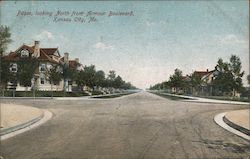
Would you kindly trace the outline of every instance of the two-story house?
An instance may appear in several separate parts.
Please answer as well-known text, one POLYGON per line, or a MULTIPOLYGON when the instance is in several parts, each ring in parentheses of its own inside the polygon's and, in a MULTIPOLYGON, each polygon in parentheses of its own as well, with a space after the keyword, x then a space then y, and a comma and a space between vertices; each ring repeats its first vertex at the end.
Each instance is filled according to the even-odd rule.
POLYGON ((218 75, 218 71, 216 67, 214 68, 216 69, 209 71, 208 69, 205 71, 195 71, 194 74, 198 76, 199 78, 200 76, 201 82, 201 94, 207 95, 211 95, 213 91, 213 81, 216 77, 218 75))
MULTIPOLYGON (((32 85, 27 89, 30 90, 34 88, 37 90, 47 91, 51 91, 51 85, 47 78, 46 71, 51 68, 52 65, 55 64, 61 67, 62 67, 66 64, 69 68, 70 67, 77 69, 81 69, 81 65, 78 58, 74 60, 69 60, 69 54, 64 52, 64 56, 61 56, 58 48, 42 48, 40 47, 40 43, 39 41, 35 41, 33 46, 29 46, 24 44, 17 49, 16 51, 12 52, 2 58, 10 63, 10 71, 13 72, 17 72, 18 70, 18 61, 22 58, 36 58, 39 64, 38 69, 37 67, 33 76, 32 83, 32 85)), ((69 80, 66 80, 66 81, 62 79, 59 83, 55 84, 52 88, 53 91, 63 91, 61 90, 66 89, 69 91, 72 89, 67 89, 70 85, 69 80)), ((15 88, 17 92, 18 91, 24 91, 25 87, 21 86, 18 82, 15 88)), ((11 81, 10 84, 8 85, 11 85, 11 81)))

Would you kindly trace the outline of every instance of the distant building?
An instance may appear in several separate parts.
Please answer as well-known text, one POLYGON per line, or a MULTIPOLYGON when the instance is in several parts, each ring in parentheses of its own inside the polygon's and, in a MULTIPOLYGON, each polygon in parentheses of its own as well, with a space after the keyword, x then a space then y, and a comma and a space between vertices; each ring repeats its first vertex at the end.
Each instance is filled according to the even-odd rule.
MULTIPOLYGON (((12 52, 11 52, 3 57, 3 60, 10 62, 10 70, 13 72, 17 72, 18 70, 17 62, 22 58, 29 58, 34 57, 38 60, 39 64, 38 69, 37 67, 32 80, 32 85, 27 89, 31 91, 31 88, 36 88, 36 90, 49 91, 51 91, 51 85, 46 76, 46 70, 50 69, 53 63, 54 64, 61 66, 67 65, 69 67, 74 69, 81 70, 83 66, 79 63, 79 59, 77 58, 74 60, 69 60, 69 54, 64 52, 64 56, 61 56, 61 55, 58 48, 40 48, 40 43, 39 41, 35 41, 33 46, 29 46, 24 44, 17 49, 16 51, 12 52)), ((72 83, 70 79, 66 79, 64 82, 63 78, 59 83, 54 85, 53 87, 53 91, 61 91, 65 88, 63 87, 66 86, 66 90, 71 91, 72 83)), ((25 87, 21 86, 18 82, 16 88, 15 86, 16 91, 24 91, 25 87)), ((9 86, 13 85, 10 81, 9 86)))
POLYGON ((205 71, 194 71, 194 75, 198 76, 199 77, 200 77, 202 83, 201 84, 201 94, 206 95, 211 95, 213 90, 213 82, 217 75, 218 75, 218 71, 216 67, 214 68, 216 69, 209 71, 208 69, 205 71))

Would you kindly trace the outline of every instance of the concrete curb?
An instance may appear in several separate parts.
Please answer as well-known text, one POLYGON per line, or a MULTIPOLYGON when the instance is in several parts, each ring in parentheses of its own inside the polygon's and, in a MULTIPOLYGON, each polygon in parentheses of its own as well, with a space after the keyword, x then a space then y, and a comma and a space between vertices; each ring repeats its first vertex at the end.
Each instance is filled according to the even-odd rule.
POLYGON ((182 101, 186 102, 190 102, 205 103, 223 104, 228 104, 243 105, 249 105, 249 103, 247 102, 231 101, 223 100, 213 99, 205 98, 197 97, 189 96, 179 95, 167 93, 161 93, 159 94, 166 95, 176 97, 185 98, 190 100, 187 100, 183 99, 182 101))
MULTIPOLYGON (((231 122, 231 124, 229 125, 224 121, 229 119, 226 119, 225 114, 227 113, 219 113, 221 114, 217 114, 214 118, 214 121, 220 126, 228 131, 237 135, 245 139, 250 140, 250 136, 242 132, 241 133, 241 129, 238 130, 233 127, 236 127, 232 125, 237 125, 231 122)), ((239 127, 238 124, 237 126, 239 127)))
POLYGON ((28 126, 35 123, 41 119, 43 118, 44 114, 43 112, 43 114, 35 118, 28 121, 12 127, 6 128, 2 128, 0 131, 0 136, 2 136, 9 133, 19 130, 28 126))
POLYGON ((125 95, 129 94, 128 95, 132 93, 114 93, 112 94, 98 95, 89 96, 79 97, 54 97, 55 100, 106 100, 108 99, 104 99, 98 97, 105 97, 117 95, 125 95))
POLYGON ((53 115, 50 111, 44 110, 42 111, 44 111, 42 115, 25 123, 23 123, 19 125, 9 128, 5 129, 6 130, 1 130, 0 139, 1 141, 17 135, 30 130, 41 125, 42 124, 46 122, 50 119, 51 119, 53 115))

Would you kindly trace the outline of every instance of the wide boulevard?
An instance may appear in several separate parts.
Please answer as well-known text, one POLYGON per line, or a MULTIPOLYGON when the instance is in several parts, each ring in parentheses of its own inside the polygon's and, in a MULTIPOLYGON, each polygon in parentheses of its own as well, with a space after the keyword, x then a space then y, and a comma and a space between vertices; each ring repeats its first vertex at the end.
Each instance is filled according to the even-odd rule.
POLYGON ((13 103, 36 107, 49 110, 53 113, 53 117, 46 123, 36 128, 8 139, 1 142, 1 155, 5 159, 106 159, 153 159, 176 158, 246 158, 250 156, 250 145, 248 141, 237 136, 225 130, 216 124, 213 119, 216 114, 227 111, 232 110, 247 108, 248 106, 221 104, 186 102, 179 100, 170 100, 144 91, 137 93, 112 99, 70 100, 40 99, 1 99, 1 103, 13 103))

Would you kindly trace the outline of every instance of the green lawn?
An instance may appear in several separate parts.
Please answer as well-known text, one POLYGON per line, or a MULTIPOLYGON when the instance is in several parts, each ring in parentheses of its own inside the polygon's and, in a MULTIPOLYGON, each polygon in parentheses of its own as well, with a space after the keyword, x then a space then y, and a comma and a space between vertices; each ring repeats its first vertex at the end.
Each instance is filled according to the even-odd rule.
POLYGON ((190 100, 192 99, 182 97, 174 96, 164 94, 158 93, 154 92, 156 93, 150 92, 152 93, 160 96, 171 100, 190 100))
MULTIPOLYGON (((53 91, 53 96, 56 97, 75 97, 88 96, 88 94, 84 92, 69 92, 57 91, 53 91)), ((26 91, 28 92, 22 91, 16 91, 14 96, 17 97, 32 97, 34 96, 32 91, 26 91)), ((35 93, 35 97, 50 97, 52 96, 52 92, 50 91, 36 91, 35 93)), ((5 97, 13 97, 13 91, 5 91, 4 94, 5 97)), ((3 96, 3 94, 1 91, 1 96, 3 96)))

